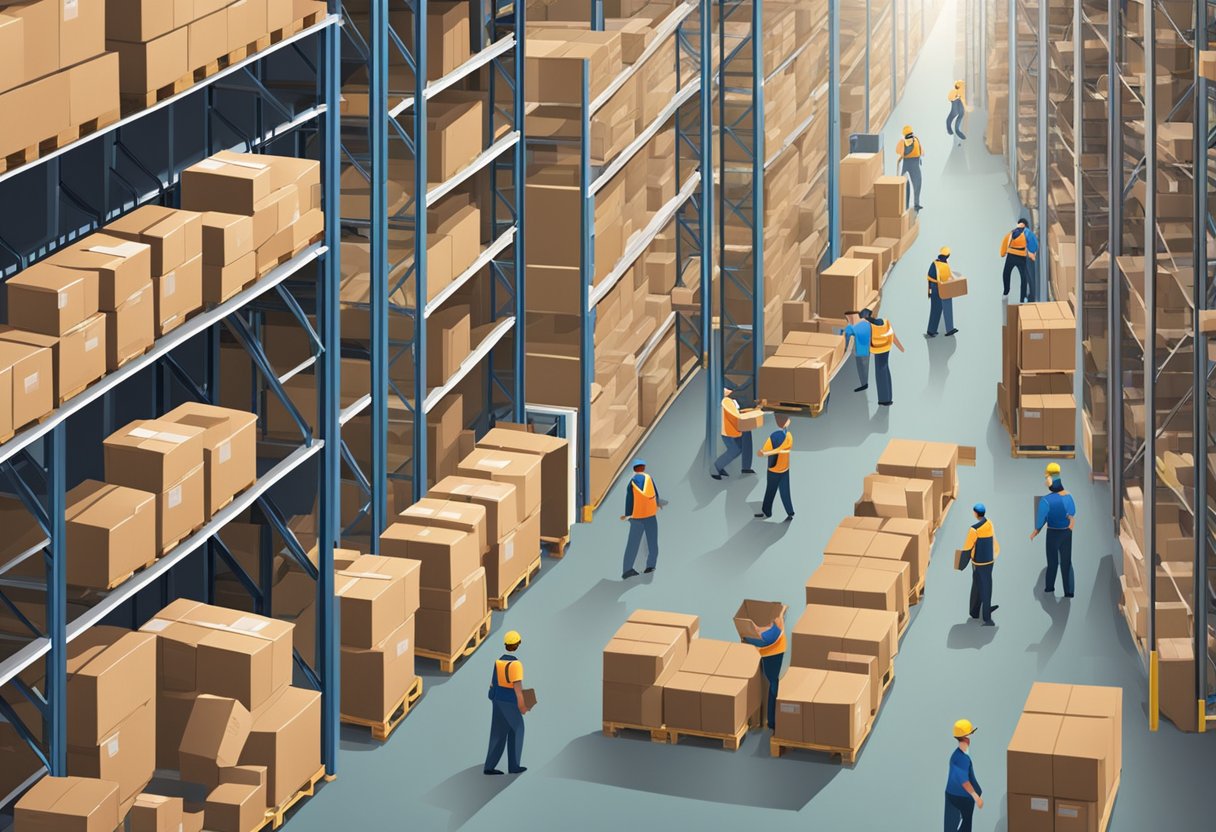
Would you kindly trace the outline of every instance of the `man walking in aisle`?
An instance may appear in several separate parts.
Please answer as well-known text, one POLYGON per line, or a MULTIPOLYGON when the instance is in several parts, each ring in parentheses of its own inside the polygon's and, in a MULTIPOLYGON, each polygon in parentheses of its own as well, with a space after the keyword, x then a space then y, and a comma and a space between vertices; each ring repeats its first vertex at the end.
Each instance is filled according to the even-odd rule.
POLYGON ((879 406, 889 406, 893 404, 892 384, 889 363, 890 351, 893 345, 903 352, 906 350, 897 337, 890 321, 874 317, 870 309, 861 310, 861 316, 871 325, 871 334, 870 351, 875 361, 875 373, 879 406))
POLYGON ((927 276, 930 305, 930 313, 926 337, 933 338, 937 336, 940 321, 943 314, 945 318, 946 336, 953 336, 958 330, 954 327, 952 306, 953 298, 941 298, 939 290, 940 285, 951 280, 952 273, 948 260, 952 251, 947 247, 942 247, 936 260, 929 266, 927 276))
POLYGON ((845 348, 847 352, 850 338, 854 340, 854 358, 860 386, 855 388, 854 392, 861 392, 868 389, 869 381, 870 350, 871 338, 871 326, 869 321, 860 317, 859 313, 855 311, 847 311, 846 318, 848 323, 843 332, 845 336, 845 348))
POLYGON ((639 575, 633 567, 644 535, 647 546, 647 558, 646 573, 654 573, 659 555, 657 513, 665 504, 660 499, 653 479, 645 472, 646 462, 641 459, 635 459, 632 466, 634 473, 626 487, 625 513, 620 519, 629 521, 629 530, 623 562, 622 578, 627 579, 639 575))
POLYGON ((972 569, 972 580, 969 610, 971 619, 982 619, 984 626, 993 626, 992 613, 999 609, 999 605, 992 605, 993 579, 993 567, 1001 548, 995 537, 993 525, 986 517, 986 506, 982 503, 977 503, 972 507, 977 522, 970 527, 963 552, 968 553, 972 569))
POLYGON ((1057 569, 1061 574, 1065 598, 1073 598, 1075 593, 1075 584, 1072 563, 1072 538, 1075 525, 1076 507, 1074 497, 1066 491, 1059 476, 1059 466, 1052 462, 1048 467, 1045 477, 1049 493, 1037 501, 1035 530, 1029 535, 1032 541, 1047 526, 1046 547, 1047 567, 1044 592, 1053 594, 1057 569))
POLYGON ((1025 303, 1035 302, 1036 294, 1031 265, 1036 261, 1039 245, 1036 237, 1029 227, 1029 219, 1020 218, 1016 227, 1006 234, 1002 242, 1000 253, 1005 259, 1002 277, 1003 281, 1003 295, 1008 298, 1010 290, 1010 281, 1013 269, 1017 269, 1020 276, 1020 302, 1025 303))
POLYGON ((792 432, 788 430, 790 419, 789 415, 779 414, 776 417, 777 430, 772 433, 756 456, 768 458, 768 465, 766 489, 761 512, 753 515, 757 518, 771 518, 774 500, 779 491, 783 506, 787 514, 786 523, 795 518, 790 493, 789 472, 790 456, 793 446, 792 432))
POLYGON ((751 474, 756 472, 747 466, 751 464, 752 452, 752 439, 750 430, 742 430, 739 425, 740 411, 737 403, 732 397, 733 389, 726 387, 723 391, 723 398, 721 404, 721 434, 726 450, 715 462, 715 474, 710 475, 717 481, 729 475, 724 468, 737 457, 741 457, 742 473, 751 474))
POLYGON ((918 211, 923 209, 920 199, 923 152, 919 139, 915 136, 911 125, 905 125, 902 132, 903 138, 897 145, 897 175, 901 172, 906 175, 910 182, 914 208, 918 211))
POLYGON ((948 99, 950 107, 946 122, 946 129, 948 134, 957 136, 961 140, 967 140, 962 130, 962 123, 966 109, 964 80, 957 80, 948 94, 948 99))
POLYGON ((976 808, 983 809, 982 789, 975 776, 973 764, 968 754, 972 736, 977 729, 968 719, 960 719, 953 724, 953 735, 958 745, 950 757, 947 784, 945 792, 945 832, 971 832, 973 815, 976 808))
POLYGON ((757 647, 761 658, 761 668, 766 680, 768 689, 767 704, 767 724, 770 729, 775 731, 775 719, 779 682, 786 649, 784 614, 780 614, 766 630, 759 632, 756 638, 744 638, 745 642, 757 647))
POLYGON ((528 770, 520 764, 525 731, 523 717, 529 710, 522 685, 524 673, 522 664, 514 655, 523 641, 517 631, 510 631, 504 635, 504 646, 507 652, 495 662, 488 695, 493 707, 489 747, 483 771, 487 775, 503 775, 497 767, 505 748, 508 759, 508 771, 512 774, 519 774, 528 770))

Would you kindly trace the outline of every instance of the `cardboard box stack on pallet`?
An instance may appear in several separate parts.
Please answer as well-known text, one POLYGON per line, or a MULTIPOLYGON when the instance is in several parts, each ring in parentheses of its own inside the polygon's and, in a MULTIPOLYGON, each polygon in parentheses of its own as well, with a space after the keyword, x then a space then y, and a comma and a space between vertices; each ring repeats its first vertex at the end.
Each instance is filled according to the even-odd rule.
POLYGON ((708 736, 723 740, 725 747, 736 751, 742 736, 752 727, 758 727, 763 706, 759 656, 755 648, 743 644, 699 638, 699 618, 691 615, 641 610, 634 612, 603 649, 603 720, 605 733, 611 736, 623 729, 644 729, 675 743, 681 735, 708 736))
POLYGON ((1042 830, 1088 830, 1106 832, 1120 784, 1122 753, 1122 688, 1035 682, 1032 686, 1022 713, 1007 750, 1008 828, 1010 832, 1038 832, 1042 830))
POLYGON ((900 638, 909 622, 909 607, 920 602, 934 538, 957 493, 957 466, 974 464, 975 448, 942 443, 892 439, 877 462, 877 473, 865 477, 862 496, 855 504, 855 516, 843 520, 825 547, 823 561, 805 584, 807 608, 790 630, 791 660, 779 691, 777 725, 770 745, 775 757, 788 747, 828 751, 851 763, 869 732, 892 677, 900 638), (828 707, 837 707, 838 719, 824 719, 828 707))
POLYGON ((1004 424, 1011 434, 1011 448, 1014 456, 1027 452, 1055 452, 1057 456, 1069 457, 1075 454, 1076 434, 1076 403, 1073 391, 1073 374, 1075 370, 1076 322, 1071 307, 1062 301, 1008 306, 1002 338, 1003 350, 1003 380, 998 383, 998 411, 1004 424))

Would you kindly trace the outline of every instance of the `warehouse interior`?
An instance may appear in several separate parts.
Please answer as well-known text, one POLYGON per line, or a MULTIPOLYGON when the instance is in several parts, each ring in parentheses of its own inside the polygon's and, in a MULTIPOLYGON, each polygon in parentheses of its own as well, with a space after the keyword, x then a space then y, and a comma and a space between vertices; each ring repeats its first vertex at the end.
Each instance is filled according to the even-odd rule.
POLYGON ((1216 813, 1216 521, 1209 333, 1216 332, 1210 84, 1216 83, 1216 13, 1207 3, 992 0, 537 0, 194 0, 26 0, 0 4, 0 113, 0 194, 0 467, 0 830, 265 830, 566 828, 937 828, 945 800, 946 828, 1043 832, 1209 828, 1216 813), (1073 500, 1075 595, 1049 575, 1036 516, 1054 473, 1073 500), (993 627, 974 619, 979 548, 958 568, 981 503, 1001 548, 990 574, 993 627), (961 737, 983 790, 971 826, 952 820, 950 784, 961 737), (1001 281, 1020 218, 1035 235, 1029 299, 1001 281), (487 760, 487 739, 520 696, 522 759, 487 760), (657 561, 620 562, 656 491, 657 561), (842 334, 859 309, 873 309, 867 389, 855 391, 858 341, 842 334), (722 465, 725 387, 750 455, 722 465), (782 678, 770 701, 764 633, 780 611, 782 678), (761 502, 781 458, 796 517, 761 502), (895 332, 886 405, 879 370, 882 320, 895 332), (934 338, 927 294, 953 305, 934 338), (915 135, 920 187, 897 161, 915 135), (954 98, 964 101, 958 135, 944 131, 954 98))

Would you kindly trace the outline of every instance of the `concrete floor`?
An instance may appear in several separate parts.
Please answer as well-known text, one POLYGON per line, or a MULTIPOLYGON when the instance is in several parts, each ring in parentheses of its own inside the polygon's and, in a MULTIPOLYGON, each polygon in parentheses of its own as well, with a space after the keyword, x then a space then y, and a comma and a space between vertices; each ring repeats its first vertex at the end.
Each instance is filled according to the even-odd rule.
POLYGON ((725 484, 710 479, 701 454, 703 380, 693 383, 642 450, 668 506, 661 518, 662 553, 657 574, 623 583, 618 576, 626 525, 617 520, 624 493, 616 487, 593 524, 578 526, 565 561, 546 560, 542 578, 495 620, 495 635, 452 677, 439 677, 425 661, 426 693, 420 705, 385 746, 368 743, 366 732, 344 728, 339 776, 295 814, 289 832, 350 828, 432 830, 699 828, 918 830, 939 828, 952 721, 965 715, 980 725, 972 755, 989 803, 977 816, 976 830, 1005 830, 1005 750, 1032 680, 1118 685, 1125 690, 1125 766, 1111 829, 1139 832, 1168 817, 1177 829, 1211 829, 1216 813, 1216 736, 1183 736, 1164 721, 1156 736, 1147 732, 1145 678, 1116 607, 1119 563, 1111 533, 1108 490, 1089 483, 1084 461, 1064 462, 1064 479, 1080 505, 1075 557, 1079 595, 1071 602, 1041 596, 1042 540, 1029 544, 1033 495, 1041 487, 1042 461, 1013 459, 993 407, 1000 362, 999 239, 1016 217, 1003 162, 983 149, 984 112, 970 114, 966 146, 951 146, 943 130, 948 84, 962 72, 953 7, 947 5, 890 125, 916 124, 926 149, 926 170, 920 238, 887 283, 883 306, 909 351, 893 358, 896 406, 888 410, 852 390, 851 367, 842 376, 824 416, 795 420, 794 495, 799 517, 792 524, 753 521, 763 482, 735 475, 725 484), (705 637, 735 639, 731 617, 742 597, 781 599, 800 614, 805 580, 820 561, 822 545, 860 492, 862 482, 890 437, 936 439, 978 446, 978 467, 961 470, 961 501, 949 517, 928 576, 928 591, 901 646, 896 679, 855 768, 845 768, 814 754, 770 759, 766 733, 751 733, 737 754, 694 741, 673 748, 634 738, 605 738, 600 731, 601 648, 633 608, 696 612, 705 637), (485 693, 505 622, 523 633, 527 683, 538 691, 540 704, 527 718, 526 775, 488 778, 481 774, 490 715, 485 693), (964 539, 970 503, 986 501, 1004 550, 995 575, 998 628, 981 629, 966 619, 968 578, 952 571, 949 554, 964 539), (971 295, 957 302, 959 336, 925 342, 924 269, 941 245, 952 246, 955 269, 971 278, 971 295))

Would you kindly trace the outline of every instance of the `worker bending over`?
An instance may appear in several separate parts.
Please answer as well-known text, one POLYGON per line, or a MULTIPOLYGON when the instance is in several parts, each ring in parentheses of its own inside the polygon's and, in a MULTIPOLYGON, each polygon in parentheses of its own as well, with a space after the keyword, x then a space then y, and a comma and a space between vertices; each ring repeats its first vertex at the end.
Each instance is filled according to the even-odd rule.
POLYGON ((757 637, 743 639, 747 643, 756 646, 761 657, 761 668, 766 680, 768 689, 767 706, 767 723, 769 728, 775 730, 775 717, 779 683, 786 647, 784 614, 780 614, 774 619, 769 627, 763 631, 758 631, 757 637))
POLYGON ((953 724, 953 735, 958 745, 950 757, 947 784, 945 792, 945 832, 971 832, 973 815, 976 808, 983 809, 982 789, 975 776, 973 764, 968 754, 972 736, 977 729, 968 719, 960 719, 953 724))
POLYGON ((1016 227, 1006 234, 1002 242, 1000 253, 1005 260, 1002 276, 1003 282, 1003 293, 1006 298, 1009 294, 1012 271, 1017 268, 1020 276, 1020 302, 1024 303, 1035 302, 1036 290, 1032 277, 1030 264, 1036 261, 1038 250, 1038 240, 1029 228, 1029 219, 1020 218, 1016 227))
POLYGON ((724 468, 737 457, 741 457, 742 473, 746 474, 755 473, 750 467, 752 455, 752 439, 750 430, 746 431, 739 429, 740 410, 737 403, 732 397, 733 390, 727 386, 723 391, 723 398, 721 404, 721 434, 726 450, 715 462, 715 474, 710 475, 717 481, 729 475, 724 468))
POLYGON ((928 288, 928 295, 930 302, 930 315, 926 335, 930 338, 936 337, 938 333, 939 323, 944 313, 947 336, 953 336, 958 330, 954 327, 952 306, 953 298, 940 298, 939 286, 951 280, 952 272, 948 262, 951 252, 950 248, 942 247, 936 260, 930 264, 927 274, 928 288))
POLYGON ((523 641, 517 631, 509 631, 504 637, 504 646, 507 652, 495 662, 488 696, 493 706, 489 747, 483 771, 487 775, 500 775, 504 773, 496 768, 505 748, 508 759, 508 772, 519 775, 528 769, 520 764, 525 730, 523 717, 528 711, 522 688, 524 673, 522 664, 514 655, 523 641))
POLYGON ((845 338, 845 348, 847 352, 850 338, 853 339, 855 364, 859 381, 859 387, 855 388, 853 392, 862 392, 869 388, 870 347, 871 341, 871 326, 869 321, 860 317, 859 311, 847 311, 846 315, 847 325, 843 331, 845 338))
POLYGON ((897 164, 897 174, 901 169, 910 181, 914 208, 918 211, 923 209, 920 199, 923 152, 920 141, 914 134, 911 125, 905 125, 902 132, 904 137, 897 144, 896 150, 898 159, 897 164))
POLYGON ((1075 593, 1075 582, 1072 561, 1072 540, 1076 514, 1076 505, 1073 496, 1065 490, 1059 475, 1060 471, 1058 464, 1050 463, 1044 475, 1049 493, 1040 499, 1037 507, 1035 529, 1030 536, 1031 541, 1047 526, 1046 547, 1046 571, 1044 593, 1054 593, 1057 569, 1063 580, 1064 597, 1073 598, 1075 593))
POLYGON ((977 522, 971 526, 964 548, 970 555, 970 561, 972 568, 972 580, 969 611, 972 619, 982 618, 984 626, 993 626, 992 613, 1000 607, 992 604, 993 580, 993 568, 1000 551, 1000 545, 996 539, 993 525, 986 517, 986 508, 984 504, 978 503, 972 508, 977 522))
POLYGON ((627 579, 639 575, 634 566, 643 536, 645 536, 647 547, 647 558, 646 573, 654 572, 657 564, 658 552, 658 536, 657 513, 664 504, 660 500, 654 481, 645 471, 646 463, 643 459, 635 459, 632 466, 634 473, 626 486, 625 513, 620 519, 629 521, 629 530, 623 562, 622 578, 627 579))
POLYGON ((790 456, 793 446, 792 432, 788 430, 790 419, 788 415, 780 414, 775 417, 778 429, 772 433, 756 456, 768 458, 768 466, 766 488, 762 506, 762 512, 755 514, 756 518, 771 518, 774 499, 779 492, 787 515, 786 522, 790 521, 795 517, 790 494, 789 472, 790 456))

